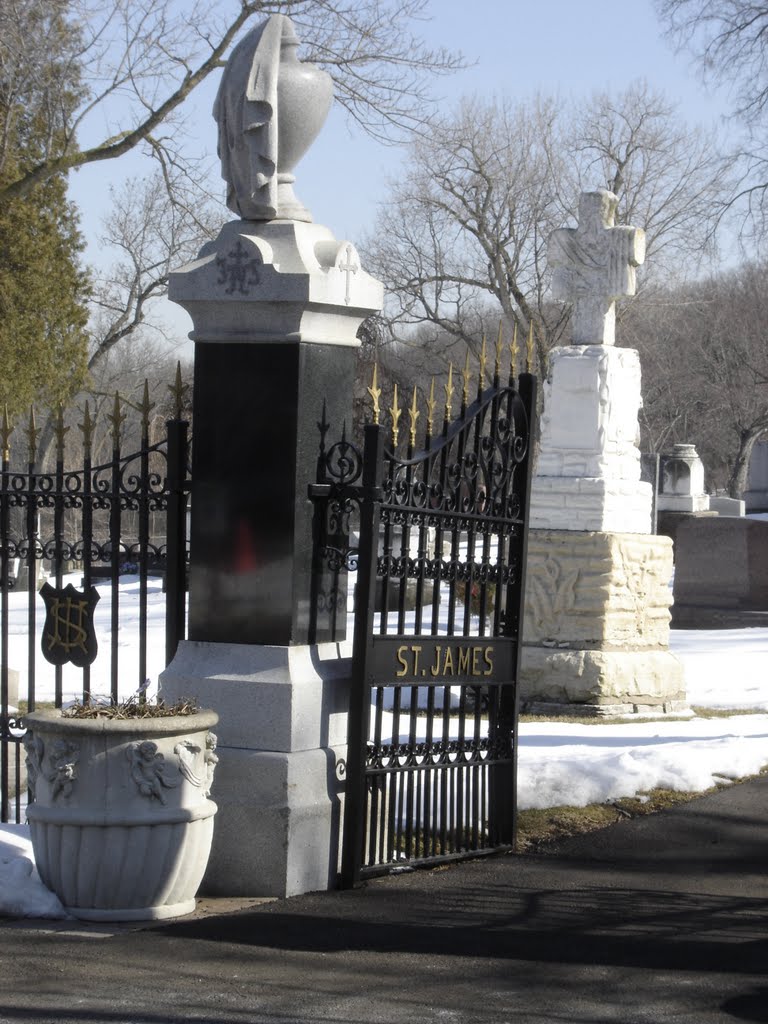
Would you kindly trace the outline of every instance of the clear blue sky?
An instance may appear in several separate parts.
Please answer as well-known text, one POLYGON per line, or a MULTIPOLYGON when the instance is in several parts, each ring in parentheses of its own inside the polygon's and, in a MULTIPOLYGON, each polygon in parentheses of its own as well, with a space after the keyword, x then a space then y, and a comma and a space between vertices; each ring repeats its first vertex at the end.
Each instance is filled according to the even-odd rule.
MULTIPOLYGON (((421 33, 430 43, 460 50, 475 64, 464 71, 435 82, 435 92, 449 108, 464 94, 487 93, 522 98, 539 92, 577 98, 602 89, 619 91, 640 77, 679 103, 682 115, 691 123, 717 124, 727 108, 727 96, 706 92, 684 54, 676 55, 664 39, 650 0, 465 0, 429 0, 432 19, 421 26, 421 33)), ((334 110, 317 143, 298 166, 296 190, 317 221, 330 227, 337 238, 357 241, 373 227, 377 203, 385 197, 387 178, 395 175, 403 163, 403 151, 371 141, 334 110)), ((73 177, 71 194, 83 209, 83 229, 89 240, 98 234, 100 219, 108 210, 107 187, 136 172, 139 164, 121 161, 87 167, 73 177)), ((200 147, 215 153, 215 125, 210 112, 217 84, 210 81, 195 99, 193 123, 200 147)), ((181 339, 190 327, 186 315, 180 309, 170 317, 181 339)), ((89 248, 89 259, 98 260, 98 251, 89 248)))

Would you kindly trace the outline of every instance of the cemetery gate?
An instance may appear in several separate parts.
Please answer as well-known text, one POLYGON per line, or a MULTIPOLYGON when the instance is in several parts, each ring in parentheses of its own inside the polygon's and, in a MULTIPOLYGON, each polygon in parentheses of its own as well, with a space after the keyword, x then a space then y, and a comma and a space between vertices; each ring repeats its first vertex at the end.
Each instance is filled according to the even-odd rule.
POLYGON ((116 395, 106 419, 110 428, 98 437, 106 455, 97 454, 97 425, 87 404, 73 434, 82 433, 82 465, 70 470, 64 437, 71 430, 61 409, 54 418, 55 468, 43 473, 36 467, 39 430, 31 412, 28 427, 11 428, 6 414, 0 432, 3 459, 0 468, 0 821, 22 821, 26 795, 23 741, 25 733, 24 712, 45 701, 58 707, 66 700, 142 698, 150 661, 161 668, 170 661, 186 629, 187 502, 190 489, 188 423, 182 419, 182 381, 177 370, 170 420, 149 416, 153 408, 146 383, 142 400, 132 407, 138 411, 137 438, 125 453, 126 405, 116 395), (147 650, 150 613, 158 604, 166 622, 158 653, 147 650), (14 433, 23 437, 17 449, 25 449, 26 464, 11 468, 10 451, 14 433), (131 654, 130 670, 120 655, 131 654))
POLYGON ((513 845, 516 820, 517 687, 522 629, 522 609, 536 381, 528 372, 501 384, 498 347, 493 383, 486 388, 483 353, 475 401, 470 404, 468 366, 465 370, 461 412, 452 418, 452 370, 449 374, 442 428, 433 433, 435 414, 434 384, 427 403, 426 434, 420 451, 416 444, 418 411, 415 389, 406 450, 398 455, 400 411, 395 387, 390 445, 379 422, 379 389, 373 381, 374 423, 366 427, 363 453, 344 438, 325 453, 313 495, 324 500, 320 558, 340 575, 357 567, 353 669, 346 776, 342 886, 351 887, 362 878, 407 863, 428 863, 508 849, 513 845), (359 545, 350 539, 350 524, 359 518, 359 545))

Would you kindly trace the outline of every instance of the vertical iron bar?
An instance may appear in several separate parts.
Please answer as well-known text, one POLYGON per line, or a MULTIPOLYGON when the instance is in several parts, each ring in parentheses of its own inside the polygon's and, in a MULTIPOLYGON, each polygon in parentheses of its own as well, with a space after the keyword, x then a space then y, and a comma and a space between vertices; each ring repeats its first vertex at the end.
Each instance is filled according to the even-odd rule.
POLYGON ((515 843, 517 822, 516 787, 518 751, 517 730, 519 695, 519 675, 522 649, 523 605, 528 539, 528 508, 533 460, 533 427, 536 405, 536 378, 528 373, 520 375, 518 389, 525 410, 527 437, 526 455, 515 471, 515 482, 518 492, 521 521, 518 549, 518 570, 507 589, 506 613, 504 627, 504 635, 515 640, 514 684, 500 687, 498 719, 496 724, 498 745, 508 758, 492 767, 490 776, 492 816, 496 826, 498 843, 511 846, 515 843))
POLYGON ((145 684, 147 679, 147 634, 148 616, 147 612, 149 565, 149 495, 150 491, 149 468, 149 435, 148 410, 145 410, 142 420, 141 444, 139 461, 138 516, 138 534, 139 616, 139 666, 138 691, 142 702, 146 700, 145 684))
POLYGON ((119 581, 121 546, 121 474, 119 428, 119 422, 114 425, 111 471, 110 513, 109 520, 110 553, 111 627, 110 696, 114 703, 119 702, 119 673, 118 662, 119 646, 119 581))
POLYGON ((37 593, 37 498, 36 479, 34 471, 34 459, 30 459, 28 465, 27 490, 23 497, 26 499, 26 527, 28 550, 27 560, 28 570, 27 593, 28 617, 28 711, 34 711, 36 704, 36 688, 35 684, 36 662, 36 610, 35 606, 37 593))
MULTIPOLYGON (((86 436, 82 477, 82 545, 83 567, 83 588, 86 593, 90 590, 92 583, 93 527, 93 502, 94 504, 91 446, 86 436)), ((82 699, 85 704, 89 703, 91 698, 91 665, 86 665, 83 670, 83 686, 82 699)))
MULTIPOLYGON (((0 822, 9 822, 9 808, 8 803, 10 783, 9 760, 9 746, 11 739, 9 724, 9 632, 8 619, 9 603, 8 599, 10 551, 8 494, 9 478, 9 452, 5 447, 2 453, 2 479, 0 485, 0 541, 1 547, 0 578, 0 614, 2 618, 0 625, 0 822)), ((17 773, 17 792, 19 777, 17 773)))
POLYGON ((342 888, 351 888, 359 883, 364 846, 364 832, 366 817, 366 771, 371 703, 371 693, 369 665, 372 651, 372 631, 380 514, 379 484, 381 477, 383 449, 383 435, 379 426, 367 424, 365 431, 362 494, 360 509, 360 550, 355 602, 355 623, 353 645, 353 674, 350 697, 341 882, 342 888))
POLYGON ((187 503, 186 480, 188 457, 188 422, 179 420, 167 421, 167 449, 166 572, 166 666, 172 661, 179 643, 185 636, 186 578, 186 507, 187 503))

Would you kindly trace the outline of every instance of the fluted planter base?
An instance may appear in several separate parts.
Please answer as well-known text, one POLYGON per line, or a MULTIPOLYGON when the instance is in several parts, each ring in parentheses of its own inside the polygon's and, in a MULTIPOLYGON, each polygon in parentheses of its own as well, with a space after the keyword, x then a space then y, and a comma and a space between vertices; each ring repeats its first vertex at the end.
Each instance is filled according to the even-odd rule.
POLYGON ((35 798, 28 811, 33 848, 40 877, 73 916, 96 921, 155 920, 191 914, 209 856, 216 804, 207 797, 216 758, 210 726, 218 720, 213 711, 171 718, 124 720, 63 718, 59 713, 37 712, 28 716, 27 759, 35 798))

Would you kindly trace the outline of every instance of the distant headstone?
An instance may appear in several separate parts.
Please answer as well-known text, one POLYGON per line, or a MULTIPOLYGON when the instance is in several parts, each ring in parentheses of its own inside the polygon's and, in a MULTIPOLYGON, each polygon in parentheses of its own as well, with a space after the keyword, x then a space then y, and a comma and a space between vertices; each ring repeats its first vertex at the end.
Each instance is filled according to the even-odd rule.
POLYGON ((768 624, 768 522, 737 517, 686 517, 678 527, 675 540, 674 604, 672 610, 672 625, 677 628, 713 628, 768 624))
POLYGON ((744 495, 747 512, 757 512, 768 511, 768 441, 758 441, 753 448, 749 464, 748 485, 744 495))
POLYGON ((694 445, 690 444, 675 444, 669 451, 662 454, 660 462, 659 491, 657 501, 658 511, 685 512, 704 512, 710 508, 710 500, 704 485, 704 466, 694 445))

